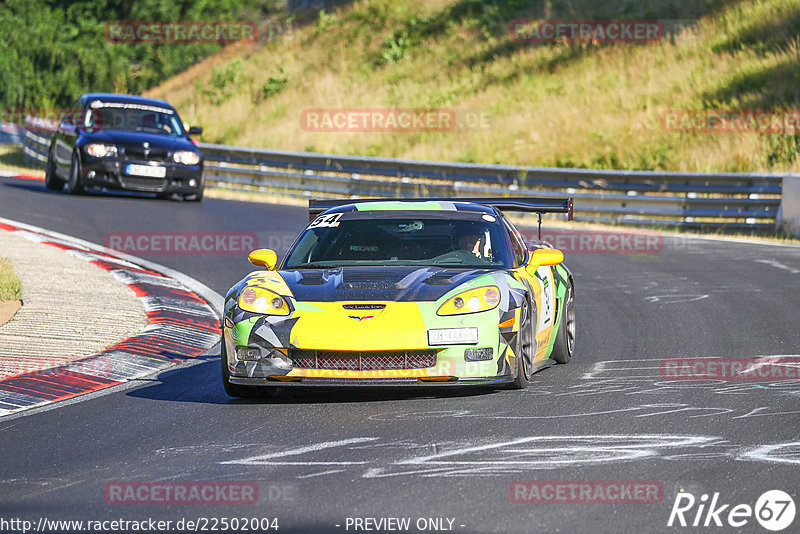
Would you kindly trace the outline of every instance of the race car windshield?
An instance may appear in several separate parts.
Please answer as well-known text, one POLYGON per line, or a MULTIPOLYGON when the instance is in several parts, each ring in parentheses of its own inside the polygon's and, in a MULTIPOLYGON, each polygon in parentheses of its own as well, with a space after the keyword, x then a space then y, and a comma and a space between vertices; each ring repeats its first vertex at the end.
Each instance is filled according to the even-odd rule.
POLYGON ((329 268, 352 265, 382 265, 437 266, 459 268, 509 268, 509 256, 500 225, 488 223, 482 220, 451 220, 443 218, 417 218, 376 220, 363 218, 350 220, 321 216, 310 225, 287 256, 284 268, 329 268))
POLYGON ((154 107, 141 106, 121 107, 117 106, 111 107, 89 107, 84 115, 83 126, 90 130, 101 130, 139 132, 164 135, 175 137, 186 135, 182 126, 176 114, 170 110, 154 107))

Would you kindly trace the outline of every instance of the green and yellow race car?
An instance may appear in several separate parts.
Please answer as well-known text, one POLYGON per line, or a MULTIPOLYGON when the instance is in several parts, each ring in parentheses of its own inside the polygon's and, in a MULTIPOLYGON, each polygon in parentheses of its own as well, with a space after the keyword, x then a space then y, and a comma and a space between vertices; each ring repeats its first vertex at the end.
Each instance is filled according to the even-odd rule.
POLYGON ((503 211, 538 212, 540 228, 542 213, 567 213, 572 219, 572 199, 499 198, 455 200, 310 200, 310 222, 290 248, 279 267, 276 252, 264 248, 249 254, 250 263, 267 269, 252 272, 226 294, 222 332, 221 366, 224 388, 230 396, 248 396, 270 387, 286 385, 508 385, 525 389, 533 373, 555 362, 568 363, 574 351, 575 323, 573 274, 563 265, 563 253, 544 244, 529 247, 503 211))

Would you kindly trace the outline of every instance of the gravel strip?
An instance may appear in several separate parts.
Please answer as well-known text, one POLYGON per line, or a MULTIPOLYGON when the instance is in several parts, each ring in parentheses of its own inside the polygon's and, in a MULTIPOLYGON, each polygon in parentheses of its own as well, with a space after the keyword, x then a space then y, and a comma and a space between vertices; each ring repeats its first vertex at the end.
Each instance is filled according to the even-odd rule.
POLYGON ((23 305, 11 321, 0 327, 0 380, 11 376, 47 368, 75 360, 102 350, 137 333, 148 324, 143 304, 129 287, 121 283, 105 270, 73 256, 55 247, 34 242, 0 229, 0 255, 9 259, 22 283, 23 305))

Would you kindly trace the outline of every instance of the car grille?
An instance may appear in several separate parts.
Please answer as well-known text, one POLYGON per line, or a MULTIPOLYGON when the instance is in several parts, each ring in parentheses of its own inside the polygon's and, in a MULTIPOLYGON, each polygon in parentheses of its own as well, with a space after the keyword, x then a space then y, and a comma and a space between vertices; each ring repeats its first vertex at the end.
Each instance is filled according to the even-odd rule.
POLYGON ((152 147, 146 154, 142 144, 136 144, 134 145, 118 145, 120 149, 121 149, 125 159, 131 161, 166 162, 170 162, 169 151, 160 148, 152 147))
POLYGON ((160 178, 142 177, 128 176, 124 175, 120 177, 120 183, 124 188, 139 191, 160 192, 167 188, 168 178, 160 178))
POLYGON ((436 365, 436 350, 404 351, 385 351, 363 352, 300 350, 291 350, 290 355, 294 367, 305 369, 345 370, 365 371, 380 370, 404 370, 430 368, 436 365))

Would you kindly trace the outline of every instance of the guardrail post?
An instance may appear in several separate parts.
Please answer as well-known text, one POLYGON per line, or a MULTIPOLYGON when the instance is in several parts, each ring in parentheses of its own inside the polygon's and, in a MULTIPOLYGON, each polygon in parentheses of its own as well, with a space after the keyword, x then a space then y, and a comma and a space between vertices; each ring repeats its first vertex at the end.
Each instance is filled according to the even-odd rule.
POLYGON ((782 190, 780 210, 780 217, 776 222, 784 231, 796 237, 800 237, 800 175, 788 175, 783 177, 782 184, 782 190))

